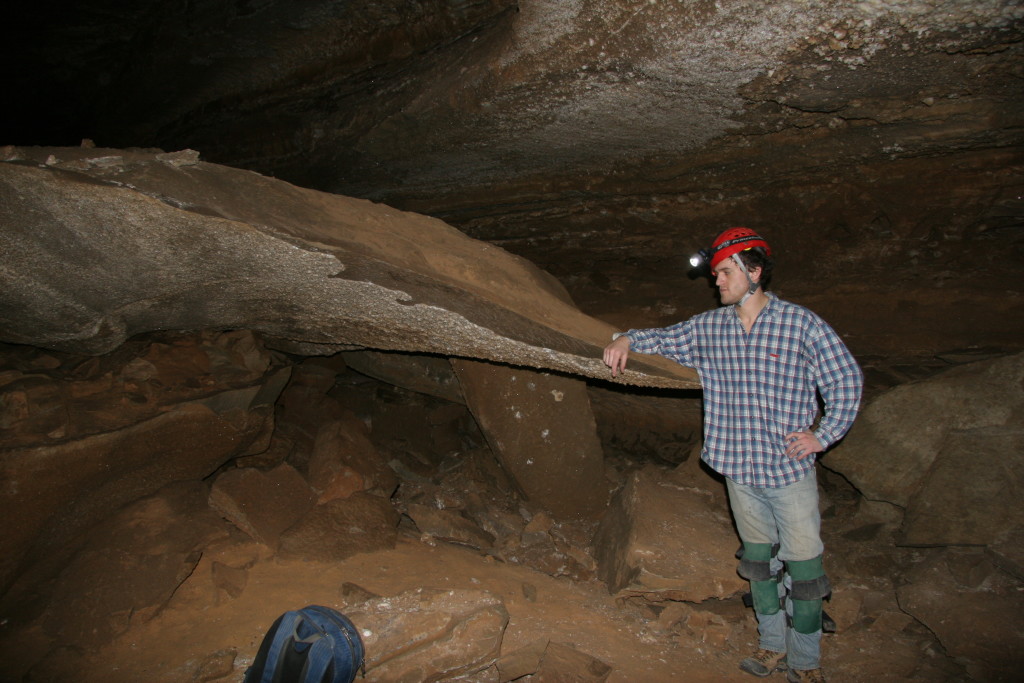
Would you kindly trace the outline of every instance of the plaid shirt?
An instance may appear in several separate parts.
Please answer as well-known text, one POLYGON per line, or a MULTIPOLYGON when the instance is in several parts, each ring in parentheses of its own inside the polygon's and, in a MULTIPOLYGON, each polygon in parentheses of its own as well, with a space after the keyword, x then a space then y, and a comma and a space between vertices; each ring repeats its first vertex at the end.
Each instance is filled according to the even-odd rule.
POLYGON ((815 455, 799 460, 785 456, 785 434, 812 428, 819 412, 816 391, 820 393, 826 409, 813 433, 826 449, 847 433, 859 409, 864 374, 835 331, 813 312, 768 293, 769 300, 748 335, 731 305, 711 310, 669 327, 627 331, 631 351, 661 355, 698 370, 704 393, 704 442, 702 458, 716 471, 743 485, 772 489, 795 483, 814 468, 815 455))

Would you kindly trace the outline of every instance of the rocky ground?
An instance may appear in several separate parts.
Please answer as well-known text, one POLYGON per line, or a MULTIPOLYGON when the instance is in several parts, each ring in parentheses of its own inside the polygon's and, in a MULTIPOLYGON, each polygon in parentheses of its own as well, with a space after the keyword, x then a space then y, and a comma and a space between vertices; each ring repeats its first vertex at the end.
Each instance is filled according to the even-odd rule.
MULTIPOLYGON (((595 415, 636 410, 641 434, 604 429, 606 490, 593 492, 613 502, 600 519, 559 519, 517 496, 463 405, 373 379, 338 363, 319 360, 293 366, 291 380, 277 402, 274 433, 207 478, 180 481, 122 507, 101 522, 65 539, 64 562, 19 579, 0 604, 0 681, 164 682, 241 681, 268 626, 284 611, 318 603, 345 611, 364 635, 368 681, 751 681, 736 665, 756 647, 756 629, 731 557, 738 542, 731 529, 723 485, 698 464, 687 397, 674 396, 664 416, 641 399, 591 391, 595 415), (608 529, 612 511, 633 526, 608 529), (651 432, 672 415, 677 419, 659 438, 651 432), (608 565, 627 567, 622 589, 608 584, 622 579, 608 565)), ((823 639, 824 667, 835 681, 1013 681, 1014 650, 984 651, 984 643, 1014 642, 1014 584, 983 547, 911 547, 897 545, 904 514, 895 504, 866 500, 846 479, 828 469, 827 456, 819 470, 827 569, 835 591, 825 607, 837 627, 823 639), (953 599, 969 647, 912 615, 932 615, 953 599)), ((157 377, 182 401, 217 384, 221 418, 252 432, 254 423, 224 408, 255 376, 277 377, 282 362, 244 333, 135 341, 116 356, 91 361, 17 348, 7 349, 3 416, 13 435, 64 434, 124 419, 126 406, 144 412, 164 403, 157 377), (60 396, 87 396, 91 402, 72 402, 63 423, 57 417, 60 396), (63 386, 53 378, 72 367, 63 386), (197 381, 171 383, 180 373, 197 381)), ((981 357, 975 352, 923 359, 863 359, 871 398, 890 387, 981 357)), ((124 438, 114 462, 132 463, 124 438)), ((151 453, 159 446, 149 436, 134 445, 151 453)), ((68 508, 82 519, 98 504, 68 508)), ((210 428, 206 451, 220 428, 210 428)))
MULTIPOLYGON (((25 680, 62 680, 71 664, 80 681, 130 682, 241 681, 267 626, 283 611, 309 604, 324 604, 349 612, 359 609, 361 595, 350 584, 380 596, 393 596, 422 589, 489 592, 500 600, 509 616, 500 647, 504 655, 543 641, 566 645, 605 664, 607 677, 542 678, 523 680, 692 681, 752 680, 737 669, 737 662, 756 646, 756 634, 751 614, 737 597, 700 604, 645 604, 641 601, 616 600, 601 581, 557 577, 456 544, 437 541, 406 527, 393 549, 360 554, 337 563, 277 559, 256 543, 238 541, 211 548, 166 605, 152 618, 127 614, 127 630, 88 653, 57 652, 33 669, 25 680), (217 575, 217 567, 248 567, 239 586, 217 575)), ((824 637, 824 663, 834 681, 970 681, 964 669, 945 656, 934 635, 898 608, 891 591, 891 569, 910 560, 885 544, 884 533, 851 527, 856 505, 854 493, 829 479, 831 503, 825 520, 827 544, 843 570, 836 577, 835 593, 826 610, 837 620, 837 632, 824 637)), ((5 644, 27 653, 48 643, 32 630, 5 644)), ((499 680, 493 670, 469 679, 483 681, 499 680)), ((379 677, 370 671, 367 680, 399 680, 379 677)))

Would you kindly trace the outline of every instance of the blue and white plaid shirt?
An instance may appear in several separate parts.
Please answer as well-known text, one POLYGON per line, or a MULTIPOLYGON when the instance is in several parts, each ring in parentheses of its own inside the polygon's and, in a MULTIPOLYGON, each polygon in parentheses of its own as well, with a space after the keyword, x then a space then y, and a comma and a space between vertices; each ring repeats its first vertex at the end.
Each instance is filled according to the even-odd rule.
POLYGON ((782 487, 799 481, 814 467, 815 455, 799 460, 785 456, 785 434, 812 428, 820 410, 815 391, 820 393, 826 409, 813 433, 826 449, 846 434, 859 410, 863 386, 863 372, 834 330, 812 311, 767 293, 770 299, 747 335, 732 305, 721 307, 668 327, 627 331, 632 352, 659 354, 698 371, 704 394, 704 442, 702 458, 716 471, 741 484, 764 488, 782 487))

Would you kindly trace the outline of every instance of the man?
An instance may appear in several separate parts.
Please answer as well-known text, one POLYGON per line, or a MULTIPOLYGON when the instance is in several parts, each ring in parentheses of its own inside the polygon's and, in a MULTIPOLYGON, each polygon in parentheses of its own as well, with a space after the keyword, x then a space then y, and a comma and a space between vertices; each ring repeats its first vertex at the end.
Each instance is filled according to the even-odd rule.
POLYGON ((614 376, 623 371, 630 351, 662 355, 697 370, 702 384, 705 414, 702 459, 726 478, 729 500, 743 546, 739 573, 750 582, 760 638, 758 650, 739 664, 742 670, 761 677, 786 669, 788 681, 825 681, 820 665, 822 600, 831 590, 823 569, 815 459, 848 431, 859 409, 863 385, 863 373, 834 330, 813 312, 766 292, 773 269, 768 242, 748 228, 733 228, 722 233, 707 253, 722 306, 666 328, 636 329, 617 335, 604 351, 604 361, 614 376), (819 417, 818 393, 825 406, 819 417))

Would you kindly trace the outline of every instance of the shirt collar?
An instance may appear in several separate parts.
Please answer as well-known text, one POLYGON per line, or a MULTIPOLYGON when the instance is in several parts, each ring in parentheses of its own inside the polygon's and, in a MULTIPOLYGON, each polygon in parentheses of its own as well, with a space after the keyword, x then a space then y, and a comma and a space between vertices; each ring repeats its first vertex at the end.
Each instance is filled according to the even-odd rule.
POLYGON ((762 310, 761 315, 769 316, 774 314, 777 307, 778 297, 774 293, 765 291, 768 301, 762 310))
MULTIPOLYGON (((773 292, 764 291, 765 294, 768 300, 763 309, 759 313, 757 317, 774 315, 778 298, 773 292)), ((735 314, 736 311, 736 303, 728 307, 728 308, 732 309, 735 314)))

